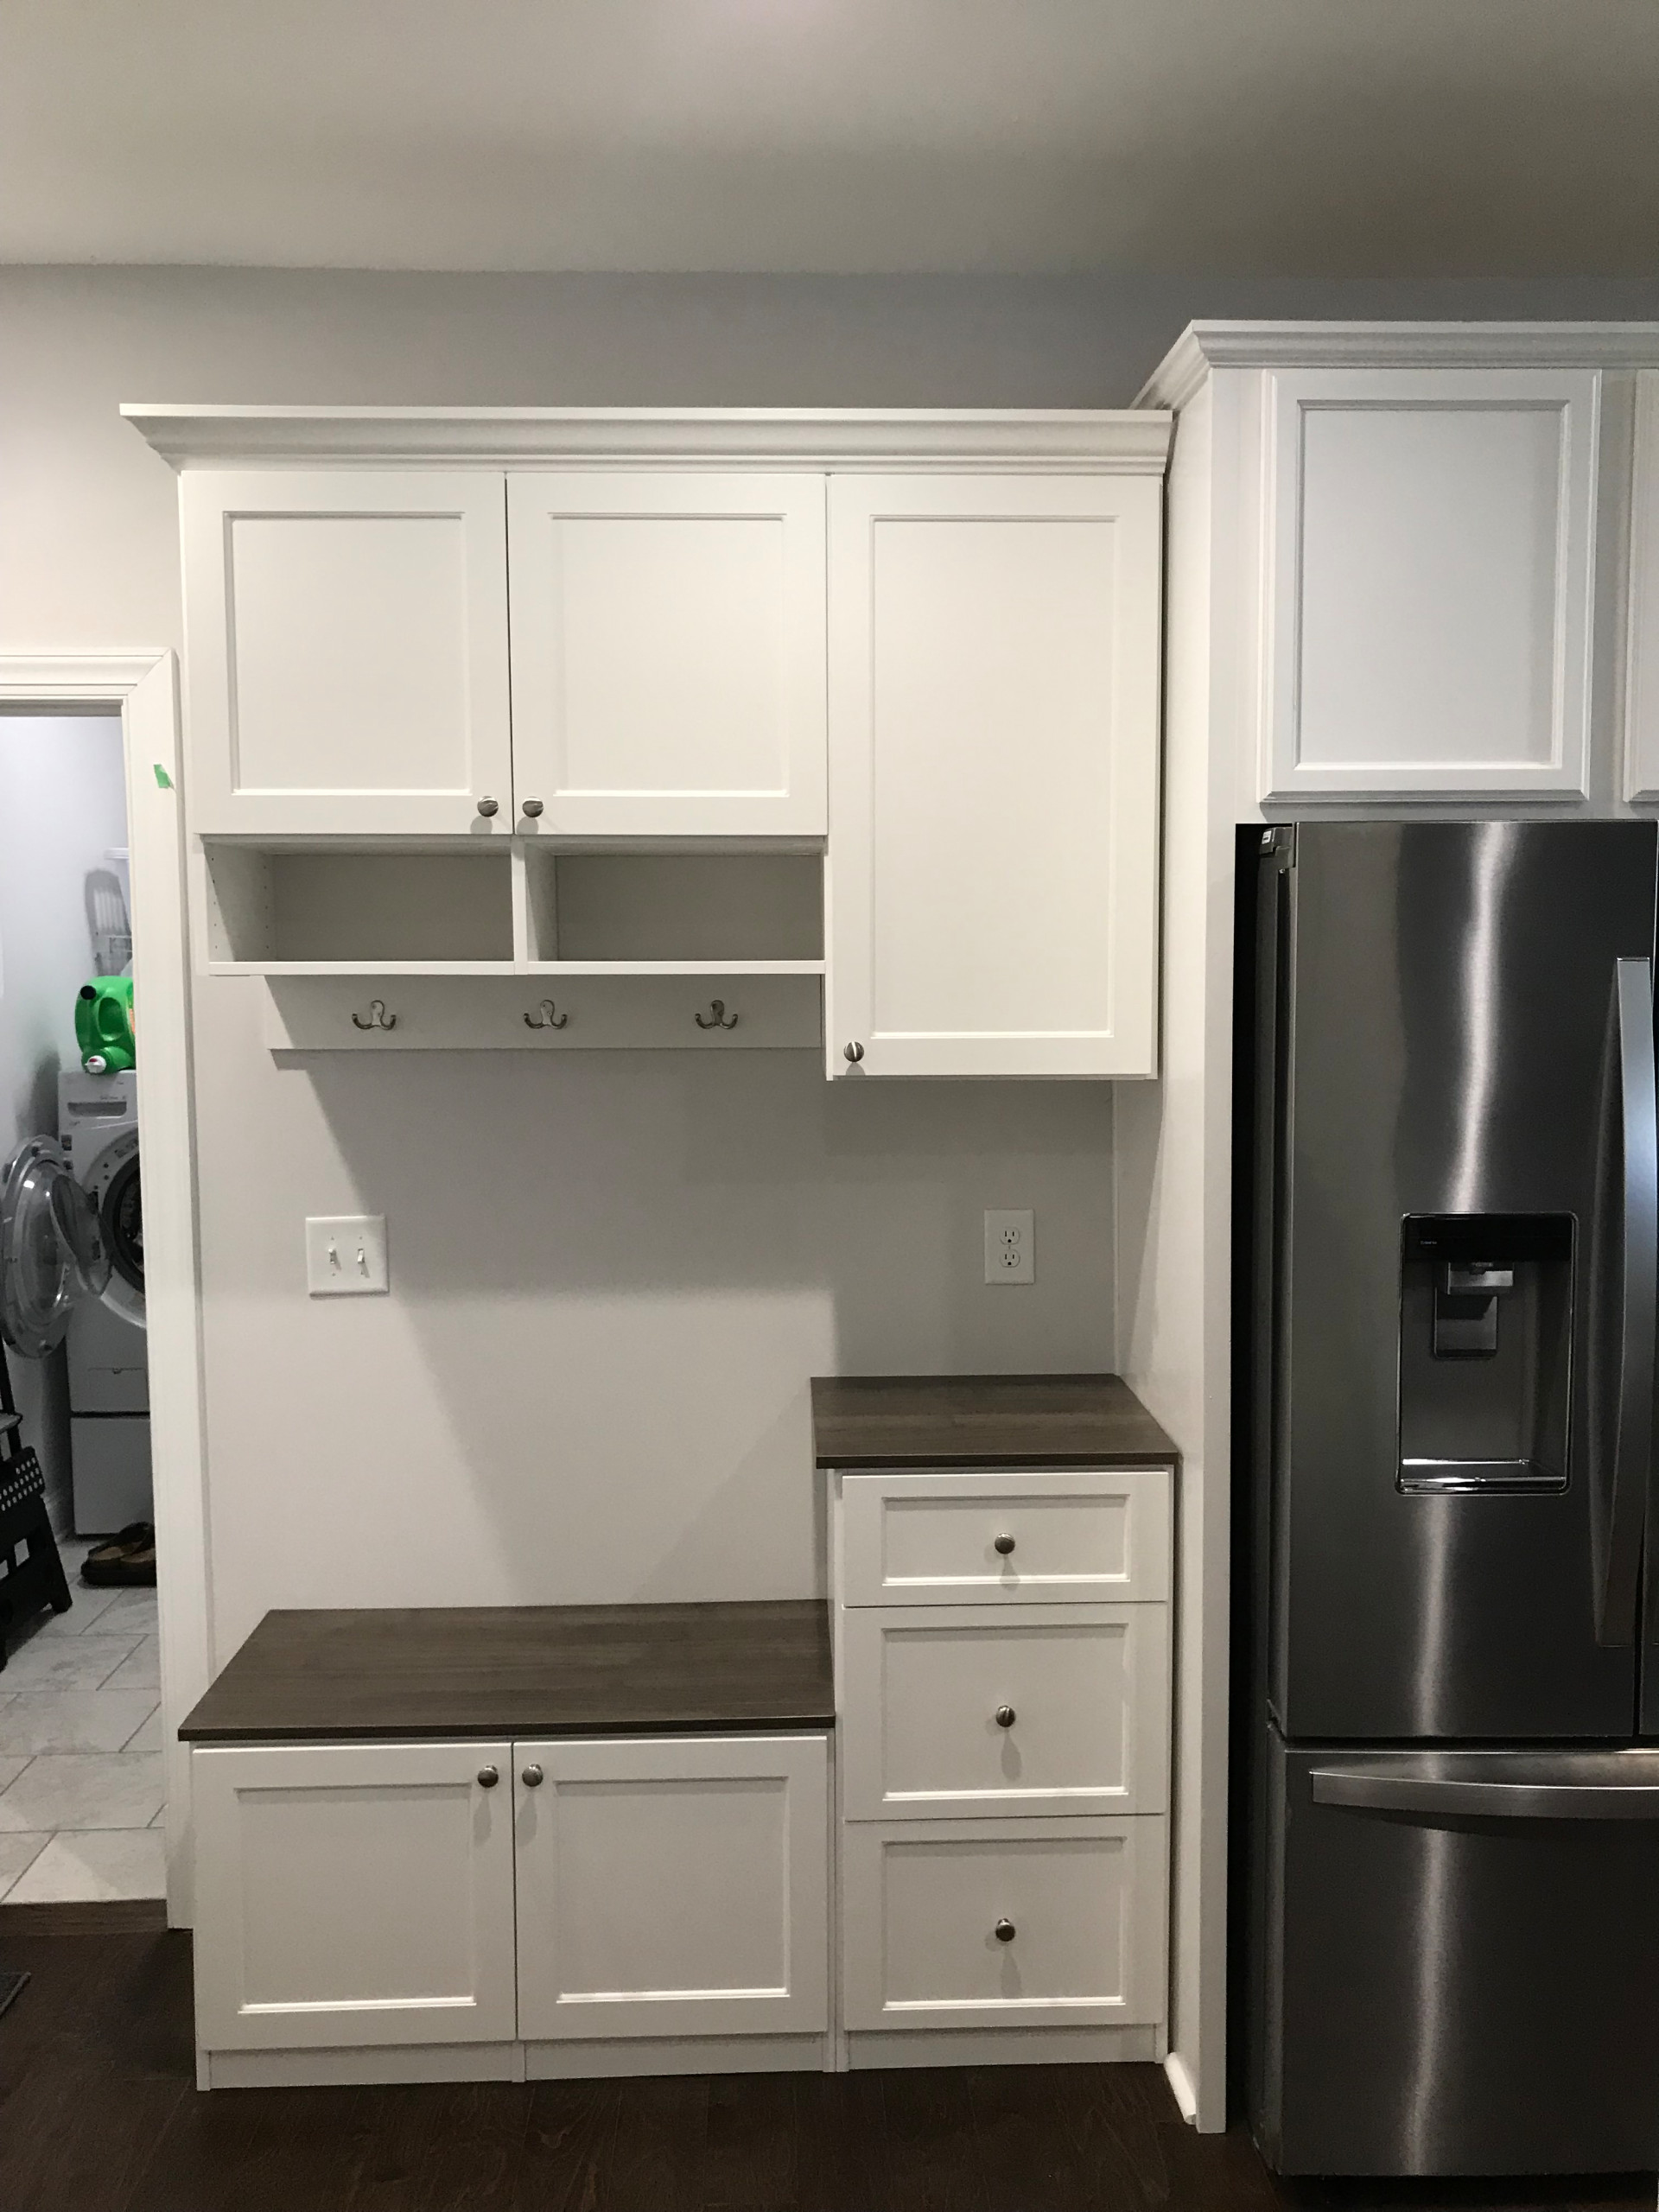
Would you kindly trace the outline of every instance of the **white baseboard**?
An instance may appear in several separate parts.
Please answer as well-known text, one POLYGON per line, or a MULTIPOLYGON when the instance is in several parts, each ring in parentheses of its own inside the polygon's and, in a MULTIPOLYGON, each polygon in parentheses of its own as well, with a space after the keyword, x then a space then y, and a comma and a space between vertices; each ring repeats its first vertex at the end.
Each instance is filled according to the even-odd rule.
POLYGON ((828 2037, 808 2034, 721 2037, 702 2037, 588 2039, 535 2042, 525 2044, 525 2077, 531 2081, 752 2072, 828 2071, 828 2037))
POLYGON ((1116 2028, 1035 2028, 849 2032, 846 2037, 849 2069, 968 2065, 1003 2065, 1156 2061, 1163 2031, 1147 2026, 1116 2028))
POLYGON ((1196 2125, 1198 2105, 1197 2093, 1185 2063, 1179 2053, 1170 2052, 1164 2059, 1164 2070, 1183 2118, 1190 2125, 1196 2125))
POLYGON ((262 2051, 217 2051, 198 2054, 198 2087, 213 2088, 396 2084, 524 2080, 524 2046, 515 2043, 484 2043, 476 2044, 417 2045, 262 2051))

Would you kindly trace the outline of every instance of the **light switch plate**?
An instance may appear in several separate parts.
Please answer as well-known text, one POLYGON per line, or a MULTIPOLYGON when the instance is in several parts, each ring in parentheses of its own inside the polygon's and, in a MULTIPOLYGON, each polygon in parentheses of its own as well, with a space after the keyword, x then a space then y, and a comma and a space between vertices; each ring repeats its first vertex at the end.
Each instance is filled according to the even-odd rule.
POLYGON ((1032 1210, 987 1210, 984 1214, 985 1279, 988 1285, 1028 1285, 1034 1282, 1034 1217, 1032 1210))
POLYGON ((308 1217, 305 1224, 308 1289, 312 1296, 385 1294, 390 1290, 385 1217, 308 1217))

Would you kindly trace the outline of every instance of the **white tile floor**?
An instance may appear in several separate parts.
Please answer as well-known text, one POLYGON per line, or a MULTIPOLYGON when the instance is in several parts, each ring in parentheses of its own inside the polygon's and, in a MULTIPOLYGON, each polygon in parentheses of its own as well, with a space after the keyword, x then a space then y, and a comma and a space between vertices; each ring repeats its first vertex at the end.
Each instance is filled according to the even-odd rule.
POLYGON ((8 1664, 0 1673, 0 1903, 67 1902, 159 1897, 164 1893, 162 1761, 157 1682, 156 1599, 154 1591, 86 1590, 78 1580, 87 1543, 70 1540, 60 1546, 75 1604, 63 1617, 45 1613, 8 1641, 8 1664))

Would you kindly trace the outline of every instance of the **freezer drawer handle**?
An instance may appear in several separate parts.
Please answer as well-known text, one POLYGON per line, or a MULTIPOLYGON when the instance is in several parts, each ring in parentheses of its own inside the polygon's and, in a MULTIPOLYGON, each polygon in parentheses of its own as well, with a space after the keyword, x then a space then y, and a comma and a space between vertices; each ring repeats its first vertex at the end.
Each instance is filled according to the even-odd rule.
POLYGON ((1659 1779, 1633 1782, 1552 1779, 1541 1770, 1535 1779, 1514 1770, 1502 1778, 1367 1769, 1317 1768, 1312 1770, 1312 1795, 1316 1803, 1396 1813, 1449 1814, 1505 1818, 1659 1821, 1659 1779))

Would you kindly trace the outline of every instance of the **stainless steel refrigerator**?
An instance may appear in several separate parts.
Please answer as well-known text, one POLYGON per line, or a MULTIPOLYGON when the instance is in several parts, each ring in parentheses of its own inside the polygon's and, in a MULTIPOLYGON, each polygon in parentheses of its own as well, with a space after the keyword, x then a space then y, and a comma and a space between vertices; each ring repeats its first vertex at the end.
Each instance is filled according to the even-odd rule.
POLYGON ((1654 1472, 1656 1268, 1659 1263, 1652 977, 1657 855, 1652 823, 1319 823, 1254 834, 1253 912, 1241 912, 1240 1500, 1248 1661, 1241 1693, 1244 2035, 1251 2124, 1269 2160, 1287 2173, 1399 2175, 1615 2171, 1659 2166, 1659 1488, 1654 1472))

